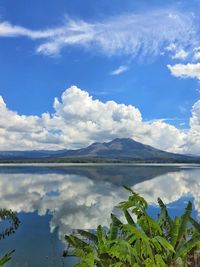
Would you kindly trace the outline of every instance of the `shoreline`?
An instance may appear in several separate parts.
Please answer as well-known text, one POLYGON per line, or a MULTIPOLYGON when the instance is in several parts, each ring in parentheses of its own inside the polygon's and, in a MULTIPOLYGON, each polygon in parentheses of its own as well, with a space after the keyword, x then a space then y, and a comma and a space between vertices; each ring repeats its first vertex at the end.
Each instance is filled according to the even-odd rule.
POLYGON ((195 167, 200 168, 200 163, 113 163, 115 162, 107 163, 54 163, 48 162, 50 163, 0 163, 0 167, 7 166, 13 167, 18 166, 27 167, 25 166, 35 167, 39 166, 44 167, 50 167, 69 166, 112 166, 110 165, 119 166, 148 166, 146 167, 151 166, 159 167, 157 166, 163 167, 161 166, 178 167, 182 167, 180 166, 189 167, 195 167))

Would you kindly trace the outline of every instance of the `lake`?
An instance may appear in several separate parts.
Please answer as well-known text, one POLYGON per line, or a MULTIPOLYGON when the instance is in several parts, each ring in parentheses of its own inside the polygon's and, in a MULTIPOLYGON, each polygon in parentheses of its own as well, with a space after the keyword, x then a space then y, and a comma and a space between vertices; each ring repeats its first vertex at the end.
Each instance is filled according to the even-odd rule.
POLYGON ((16 211, 21 222, 19 228, 15 234, 5 239, 0 241, 0 253, 8 252, 13 249, 17 249, 7 267, 51 267, 73 266, 74 258, 61 258, 62 252, 65 246, 64 235, 74 229, 94 229, 100 224, 105 226, 109 224, 110 212, 119 213, 115 206, 121 201, 126 199, 128 195, 127 191, 123 189, 123 185, 131 186, 135 191, 145 197, 151 205, 149 210, 152 216, 156 216, 158 209, 156 205, 157 197, 161 197, 167 205, 172 216, 179 215, 183 212, 185 206, 188 200, 192 200, 193 204, 193 216, 197 218, 200 213, 200 166, 196 165, 153 165, 149 164, 131 165, 105 165, 86 164, 56 165, 0 165, 0 207, 10 209, 16 211))

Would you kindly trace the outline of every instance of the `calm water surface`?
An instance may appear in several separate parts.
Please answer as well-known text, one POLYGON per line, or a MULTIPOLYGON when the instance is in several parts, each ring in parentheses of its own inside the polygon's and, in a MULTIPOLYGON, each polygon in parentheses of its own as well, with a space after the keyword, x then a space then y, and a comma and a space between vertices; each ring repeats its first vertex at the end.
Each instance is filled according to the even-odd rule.
POLYGON ((127 193, 122 187, 123 184, 130 186, 137 192, 146 198, 147 201, 151 203, 150 212, 155 217, 157 213, 156 200, 160 196, 167 205, 172 216, 181 214, 188 200, 192 200, 194 208, 193 216, 197 218, 200 213, 200 166, 196 165, 176 165, 172 166, 168 165, 139 165, 91 165, 43 166, 39 165, 31 166, 20 166, 0 166, 0 208, 8 208, 17 212, 21 222, 20 226, 17 233, 0 242, 0 254, 7 252, 15 248, 16 250, 11 262, 6 266, 11 267, 51 267, 73 266, 74 258, 66 258, 63 263, 62 255, 62 251, 65 246, 64 237, 65 233, 70 233, 71 229, 91 229, 96 228, 98 224, 108 225, 111 212, 119 213, 114 207, 119 202, 127 198, 127 193))

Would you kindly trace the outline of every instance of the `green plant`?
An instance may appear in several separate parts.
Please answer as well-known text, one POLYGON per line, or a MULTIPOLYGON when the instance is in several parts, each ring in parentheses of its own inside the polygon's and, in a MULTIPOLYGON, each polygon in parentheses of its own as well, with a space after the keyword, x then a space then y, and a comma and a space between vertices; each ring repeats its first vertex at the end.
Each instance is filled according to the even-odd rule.
MULTIPOLYGON (((10 227, 7 228, 0 233, 0 240, 5 238, 9 236, 15 232, 19 226, 20 222, 15 212, 14 212, 10 210, 4 209, 0 209, 0 222, 7 221, 10 223, 10 227)), ((13 250, 8 253, 7 253, 1 258, 0 259, 0 266, 2 266, 6 264, 11 258, 11 257, 15 250, 13 250)))
POLYGON ((131 194, 127 200, 122 202, 117 206, 122 210, 127 223, 123 223, 113 214, 111 214, 111 223, 107 233, 103 233, 102 227, 98 226, 95 234, 84 230, 77 230, 80 235, 91 242, 84 241, 75 235, 66 235, 65 239, 74 249, 74 254, 81 259, 80 263, 76 264, 77 267, 146 267, 153 267, 180 266, 184 267, 189 266, 193 267, 197 266, 196 259, 196 255, 200 246, 200 224, 191 217, 192 203, 189 201, 181 218, 175 217, 173 220, 169 215, 167 209, 161 199, 157 199, 160 207, 160 211, 156 220, 149 216, 147 211, 148 205, 144 198, 143 198, 129 188, 125 186, 126 189, 130 191, 131 194), (135 216, 136 220, 134 220, 132 214, 135 216))

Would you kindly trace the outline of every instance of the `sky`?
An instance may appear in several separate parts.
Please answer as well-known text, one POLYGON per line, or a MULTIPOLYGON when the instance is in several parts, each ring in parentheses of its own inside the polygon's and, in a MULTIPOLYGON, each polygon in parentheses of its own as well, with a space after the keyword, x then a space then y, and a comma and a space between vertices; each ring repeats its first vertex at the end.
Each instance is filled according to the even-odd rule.
POLYGON ((0 150, 67 149, 84 147, 94 142, 102 142, 111 140, 117 137, 128 137, 163 150, 180 153, 200 155, 200 24, 198 11, 200 7, 199 1, 193 0, 189 1, 133 0, 122 1, 116 0, 105 1, 89 0, 29 1, 21 0, 17 1, 1 0, 0 5, 0 150))

